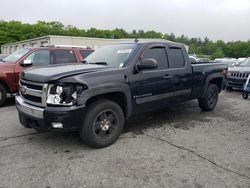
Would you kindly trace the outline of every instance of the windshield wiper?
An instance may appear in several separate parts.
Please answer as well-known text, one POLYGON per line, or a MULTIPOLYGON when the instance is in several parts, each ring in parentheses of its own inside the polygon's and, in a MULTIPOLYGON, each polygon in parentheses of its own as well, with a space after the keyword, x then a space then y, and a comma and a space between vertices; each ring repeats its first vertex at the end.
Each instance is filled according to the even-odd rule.
POLYGON ((108 65, 108 63, 106 62, 90 62, 92 63, 88 63, 90 64, 103 65, 108 65))

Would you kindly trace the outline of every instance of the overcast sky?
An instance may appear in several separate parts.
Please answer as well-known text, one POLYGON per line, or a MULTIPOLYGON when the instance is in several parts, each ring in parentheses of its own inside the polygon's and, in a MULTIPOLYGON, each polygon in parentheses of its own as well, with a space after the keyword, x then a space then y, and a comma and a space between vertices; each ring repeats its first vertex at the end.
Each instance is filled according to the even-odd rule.
POLYGON ((183 34, 189 37, 207 37, 213 40, 217 40, 221 39, 227 41, 243 40, 245 41, 250 39, 250 0, 39 0, 1 0, 0 5, 1 19, 8 21, 13 20, 18 20, 27 23, 34 23, 38 20, 49 21, 59 21, 66 25, 73 25, 85 29, 93 27, 101 29, 106 29, 123 28, 129 32, 134 29, 153 30, 169 34, 172 33, 179 36, 183 34))

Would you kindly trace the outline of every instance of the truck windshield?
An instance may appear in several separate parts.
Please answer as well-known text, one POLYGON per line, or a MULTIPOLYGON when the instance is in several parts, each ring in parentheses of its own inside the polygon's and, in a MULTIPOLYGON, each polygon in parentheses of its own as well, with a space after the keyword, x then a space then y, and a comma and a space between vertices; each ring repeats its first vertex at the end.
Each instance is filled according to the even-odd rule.
POLYGON ((248 58, 246 59, 239 64, 238 66, 241 67, 250 67, 250 58, 248 58))
POLYGON ((107 45, 99 48, 87 57, 85 60, 87 63, 92 64, 106 65, 116 67, 124 67, 129 61, 131 57, 134 53, 138 46, 138 44, 110 44, 112 45, 107 45))
POLYGON ((30 51, 27 49, 20 49, 16 51, 10 55, 3 59, 3 62, 10 63, 15 63, 16 61, 30 51))

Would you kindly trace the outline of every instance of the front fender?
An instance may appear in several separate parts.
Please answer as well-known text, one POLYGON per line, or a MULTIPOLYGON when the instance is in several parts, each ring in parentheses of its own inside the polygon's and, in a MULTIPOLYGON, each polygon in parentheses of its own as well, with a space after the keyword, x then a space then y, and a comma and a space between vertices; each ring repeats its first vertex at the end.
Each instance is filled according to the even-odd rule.
POLYGON ((8 92, 13 92, 15 89, 12 87, 10 87, 14 85, 10 83, 12 82, 8 79, 7 80, 7 76, 5 74, 1 73, 0 74, 0 85, 1 83, 4 84, 5 87, 7 87, 6 90, 7 88, 8 92))
POLYGON ((90 88, 82 92, 78 100, 78 104, 81 105, 86 105, 86 102, 93 97, 100 96, 98 95, 113 93, 118 92, 124 94, 124 95, 126 98, 127 116, 129 117, 132 113, 132 107, 131 94, 129 86, 125 83, 110 83, 108 84, 98 85, 98 86, 90 88))

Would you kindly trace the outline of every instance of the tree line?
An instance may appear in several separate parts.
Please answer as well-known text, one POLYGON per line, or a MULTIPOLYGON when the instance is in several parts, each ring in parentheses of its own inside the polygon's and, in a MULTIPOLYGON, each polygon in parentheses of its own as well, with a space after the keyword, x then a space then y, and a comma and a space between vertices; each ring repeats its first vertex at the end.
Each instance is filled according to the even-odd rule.
POLYGON ((160 32, 153 31, 135 30, 128 32, 123 29, 118 28, 111 30, 107 30, 92 28, 86 30, 84 29, 80 29, 74 26, 70 25, 66 26, 60 22, 54 21, 50 22, 40 21, 34 24, 29 24, 18 21, 8 21, 0 20, 0 45, 12 42, 23 40, 30 39, 47 35, 56 35, 75 36, 86 37, 109 38, 119 39, 122 38, 160 38, 172 41, 177 42, 183 43, 189 46, 189 54, 195 54, 201 57, 204 56, 208 56, 212 59, 223 57, 230 57, 234 58, 245 57, 250 57, 250 40, 246 41, 225 42, 221 40, 213 41, 207 38, 207 37, 203 39, 199 38, 189 38, 183 35, 179 36, 175 36, 173 33, 169 34, 164 34, 160 32))

